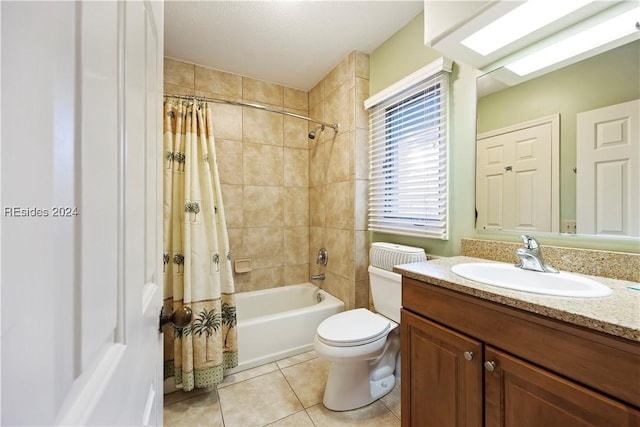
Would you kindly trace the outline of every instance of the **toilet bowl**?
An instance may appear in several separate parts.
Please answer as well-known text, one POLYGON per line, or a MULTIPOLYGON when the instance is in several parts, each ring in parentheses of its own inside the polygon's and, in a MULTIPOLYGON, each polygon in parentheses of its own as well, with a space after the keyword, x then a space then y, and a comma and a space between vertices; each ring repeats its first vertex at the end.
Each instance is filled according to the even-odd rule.
POLYGON ((401 276, 390 271, 394 265, 427 260, 423 249, 380 242, 372 243, 370 254, 371 264, 369 268, 370 285, 375 313, 363 308, 346 311, 329 317, 318 326, 314 342, 314 348, 318 355, 331 363, 323 400, 324 407, 336 411, 345 411, 368 405, 391 391, 395 385, 399 362, 400 338, 399 331, 401 296, 401 276))

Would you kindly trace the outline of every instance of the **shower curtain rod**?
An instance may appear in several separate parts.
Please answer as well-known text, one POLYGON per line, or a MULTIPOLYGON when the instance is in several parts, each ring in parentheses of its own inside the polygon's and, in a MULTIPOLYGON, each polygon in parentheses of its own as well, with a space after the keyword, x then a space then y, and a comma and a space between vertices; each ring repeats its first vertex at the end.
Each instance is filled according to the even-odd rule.
POLYGON ((332 124, 294 113, 280 110, 257 104, 248 103, 212 98, 190 95, 181 95, 168 93, 164 93, 165 97, 170 97, 182 99, 210 102, 233 105, 236 106, 244 106, 281 114, 305 120, 333 128, 336 133, 339 129, 339 123, 334 123, 332 124))

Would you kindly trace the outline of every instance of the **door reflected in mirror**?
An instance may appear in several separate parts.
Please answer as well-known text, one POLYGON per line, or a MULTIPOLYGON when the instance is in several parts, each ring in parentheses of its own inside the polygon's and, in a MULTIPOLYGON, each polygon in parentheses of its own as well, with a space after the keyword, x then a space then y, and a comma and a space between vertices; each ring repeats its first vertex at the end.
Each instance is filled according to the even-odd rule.
POLYGON ((480 230, 535 231, 605 235, 609 237, 638 237, 640 217, 640 158, 637 113, 626 113, 616 116, 599 116, 589 125, 595 133, 578 132, 579 117, 592 117, 586 113, 640 99, 640 40, 630 43, 509 88, 498 80, 499 69, 478 77, 476 168, 476 228, 480 230), (595 159, 578 167, 578 157, 595 147, 627 147, 628 157, 595 159), (546 121, 553 122, 554 117, 558 121, 544 128, 534 129, 546 121), (555 139, 557 145, 547 148, 546 139, 555 139), (590 197, 596 200, 596 205, 581 203, 590 197), (592 212, 591 217, 583 212, 592 212))

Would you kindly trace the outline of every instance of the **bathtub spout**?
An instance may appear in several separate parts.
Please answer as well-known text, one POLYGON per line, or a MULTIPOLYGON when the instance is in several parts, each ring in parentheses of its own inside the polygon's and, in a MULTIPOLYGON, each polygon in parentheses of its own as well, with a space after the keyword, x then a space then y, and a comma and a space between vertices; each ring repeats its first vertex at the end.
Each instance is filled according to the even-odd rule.
POLYGON ((316 274, 318 275, 313 275, 311 276, 311 280, 323 280, 325 279, 325 275, 323 274, 316 274))

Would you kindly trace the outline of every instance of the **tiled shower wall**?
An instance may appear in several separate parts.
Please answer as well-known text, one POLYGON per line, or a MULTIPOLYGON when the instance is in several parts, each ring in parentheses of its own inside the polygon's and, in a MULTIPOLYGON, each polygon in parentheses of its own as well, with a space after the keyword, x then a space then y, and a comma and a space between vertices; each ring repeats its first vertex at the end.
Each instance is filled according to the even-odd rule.
POLYGON ((233 260, 247 258, 252 260, 252 273, 235 274, 236 291, 241 292, 309 281, 310 274, 325 273, 325 281, 316 283, 345 302, 348 308, 369 306, 368 275, 368 236, 366 231, 368 168, 368 118, 363 106, 369 87, 369 56, 354 50, 320 81, 309 93, 302 91, 192 64, 165 58, 165 93, 194 95, 259 104, 308 116, 327 122, 341 124, 338 134, 328 127, 313 141, 306 136, 317 124, 279 114, 243 107, 212 103, 218 162, 233 260), (317 250, 322 247, 329 251, 329 263, 325 268, 315 265, 317 250))
MULTIPOLYGON (((252 269, 250 273, 235 274, 236 292, 241 292, 309 281, 309 173, 308 126, 305 120, 252 108, 212 103, 217 157, 233 260, 251 258, 252 269)), ((308 96, 307 92, 191 64, 164 58, 165 93, 184 94, 259 104, 308 116, 308 96)))
POLYGON ((340 129, 337 135, 329 128, 320 137, 310 141, 310 257, 312 273, 324 272, 326 276, 323 288, 344 301, 348 308, 369 307, 368 266, 368 234, 366 230, 368 174, 368 117, 363 105, 369 93, 369 56, 353 50, 309 92, 309 116, 331 123, 340 123, 340 129), (326 267, 319 267, 314 262, 319 247, 326 247, 330 260, 326 267))

